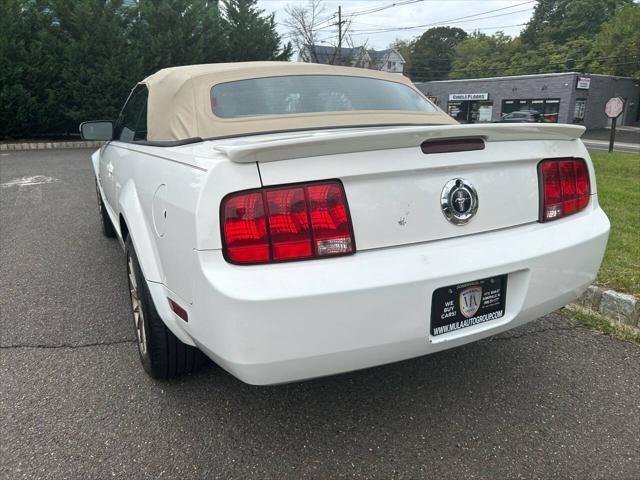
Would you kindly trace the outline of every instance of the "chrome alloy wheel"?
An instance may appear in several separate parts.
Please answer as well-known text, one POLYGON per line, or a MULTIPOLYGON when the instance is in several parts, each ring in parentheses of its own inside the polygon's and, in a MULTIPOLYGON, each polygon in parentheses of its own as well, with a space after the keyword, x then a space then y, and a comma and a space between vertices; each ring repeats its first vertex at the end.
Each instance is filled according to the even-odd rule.
POLYGON ((140 292, 137 284, 132 257, 129 254, 127 261, 127 268, 133 317, 136 334, 136 338, 139 350, 141 356, 147 356, 147 341, 142 302, 140 296, 140 292))

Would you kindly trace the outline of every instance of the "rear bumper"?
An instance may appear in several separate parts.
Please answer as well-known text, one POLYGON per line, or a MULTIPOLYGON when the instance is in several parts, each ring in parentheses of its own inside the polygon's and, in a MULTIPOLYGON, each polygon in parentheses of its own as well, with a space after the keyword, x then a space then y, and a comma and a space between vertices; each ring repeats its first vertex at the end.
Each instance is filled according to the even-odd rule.
POLYGON ((600 265, 609 233, 609 221, 595 200, 585 211, 571 217, 546 224, 538 223, 465 237, 406 246, 359 252, 353 256, 304 262, 246 267, 227 264, 219 250, 196 252, 198 268, 194 280, 194 302, 189 309, 189 322, 182 327, 194 343, 221 366, 245 382, 252 384, 273 384, 339 373, 419 356, 458 346, 516 327, 561 307, 577 298, 594 279, 600 265), (431 338, 429 329, 432 292, 437 288, 505 273, 509 274, 505 314, 502 318, 431 338))

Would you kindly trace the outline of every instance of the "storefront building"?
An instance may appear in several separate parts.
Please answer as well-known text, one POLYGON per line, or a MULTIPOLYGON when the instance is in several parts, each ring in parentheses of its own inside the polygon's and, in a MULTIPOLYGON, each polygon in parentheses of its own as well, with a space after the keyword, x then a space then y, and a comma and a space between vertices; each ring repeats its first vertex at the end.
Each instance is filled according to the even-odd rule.
POLYGON ((497 122, 507 115, 506 119, 529 114, 538 121, 550 123, 566 123, 581 124, 590 129, 603 128, 610 124, 610 119, 604 113, 606 101, 610 98, 618 96, 625 100, 625 111, 618 120, 618 125, 638 125, 640 121, 640 111, 638 107, 640 98, 640 82, 630 78, 570 72, 519 76, 421 82, 415 84, 424 94, 461 123, 497 122))

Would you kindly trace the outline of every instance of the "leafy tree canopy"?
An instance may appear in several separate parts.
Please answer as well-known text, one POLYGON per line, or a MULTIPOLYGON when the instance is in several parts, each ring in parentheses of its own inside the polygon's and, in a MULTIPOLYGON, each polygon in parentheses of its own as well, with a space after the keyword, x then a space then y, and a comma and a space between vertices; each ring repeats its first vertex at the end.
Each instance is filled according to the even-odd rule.
POLYGON ((640 5, 629 5, 620 9, 612 19, 605 23, 593 42, 593 47, 589 55, 590 63, 593 70, 600 73, 630 77, 640 79, 640 5))
POLYGON ((538 0, 533 16, 521 34, 522 41, 530 45, 535 45, 545 42, 551 42, 561 44, 571 39, 583 36, 590 37, 598 33, 603 23, 613 17, 618 7, 627 4, 631 4, 633 0, 538 0))
POLYGON ((570 71, 619 75, 640 78, 640 5, 629 0, 539 0, 533 16, 521 35, 513 38, 500 31, 490 36, 476 31, 469 36, 457 35, 452 38, 438 35, 445 27, 429 30, 413 41, 396 40, 395 45, 405 47, 403 54, 411 67, 404 71, 415 81, 433 80, 447 78, 457 79, 570 71))
POLYGON ((276 31, 274 17, 257 8, 257 0, 140 0, 136 2, 116 0, 1 0, 0 8, 0 137, 24 137, 42 134, 77 132, 79 122, 89 119, 116 117, 128 93, 136 82, 161 68, 179 65, 251 60, 288 60, 292 52, 291 44, 282 45, 282 40, 276 31))
POLYGON ((422 81, 446 79, 451 69, 452 59, 455 51, 455 47, 467 37, 467 33, 462 29, 455 27, 436 27, 428 30, 413 43, 411 51, 411 69, 408 71, 412 79, 422 81))

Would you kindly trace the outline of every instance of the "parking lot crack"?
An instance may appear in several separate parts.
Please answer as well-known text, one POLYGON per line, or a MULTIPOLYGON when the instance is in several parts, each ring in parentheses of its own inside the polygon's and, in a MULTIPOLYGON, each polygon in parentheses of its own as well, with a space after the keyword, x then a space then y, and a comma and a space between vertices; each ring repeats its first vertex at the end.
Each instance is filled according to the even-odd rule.
POLYGON ((71 344, 67 343, 57 344, 24 344, 4 345, 0 345, 0 350, 23 349, 75 349, 97 347, 131 343, 135 343, 135 340, 124 339, 118 340, 102 342, 97 342, 81 344, 71 344))

